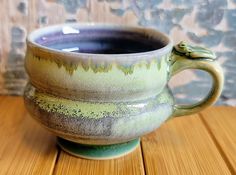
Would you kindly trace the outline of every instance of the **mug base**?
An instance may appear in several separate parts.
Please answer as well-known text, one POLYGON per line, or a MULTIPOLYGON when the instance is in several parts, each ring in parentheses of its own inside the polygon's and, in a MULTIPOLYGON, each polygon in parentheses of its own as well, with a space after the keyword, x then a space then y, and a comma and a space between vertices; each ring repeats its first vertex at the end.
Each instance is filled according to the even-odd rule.
POLYGON ((128 142, 110 145, 86 145, 73 142, 66 140, 62 138, 58 137, 57 140, 57 142, 61 149, 70 154, 74 156, 87 159, 100 160, 113 159, 118 158, 125 155, 130 153, 136 149, 140 142, 140 139, 138 138, 134 140, 128 142))

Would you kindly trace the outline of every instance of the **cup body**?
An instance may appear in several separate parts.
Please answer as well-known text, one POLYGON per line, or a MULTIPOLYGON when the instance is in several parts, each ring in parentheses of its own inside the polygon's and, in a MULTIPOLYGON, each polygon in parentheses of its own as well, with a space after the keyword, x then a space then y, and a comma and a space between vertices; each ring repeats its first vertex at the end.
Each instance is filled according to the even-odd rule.
MULTIPOLYGON (((25 64, 26 69, 32 84, 39 89, 52 94, 64 97, 89 101, 93 100, 110 101, 126 101, 141 99, 145 99, 157 95, 166 85, 168 77, 168 59, 171 52, 172 46, 167 36, 154 30, 135 27, 122 27, 110 25, 88 25, 78 24, 76 25, 64 25, 40 29, 34 32, 29 36, 27 44, 27 52, 25 64), (94 38, 103 34, 105 38, 135 38, 142 37, 142 42, 154 42, 149 41, 151 37, 155 40, 159 41, 162 45, 155 50, 144 52, 128 54, 91 54, 70 52, 52 49, 42 45, 53 40, 61 42, 67 47, 67 43, 69 42, 80 35, 86 35, 97 32, 94 38), (66 31, 66 29, 71 31, 66 31)), ((116 47, 122 47, 119 43, 116 47)), ((87 47, 94 47, 92 44, 87 47)), ((128 45, 125 47, 133 47, 128 45)), ((158 42, 152 44, 159 44, 158 42)))
POLYGON ((99 24, 67 24, 63 25, 48 27, 37 30, 29 35, 27 42, 27 49, 25 61, 25 67, 29 77, 29 82, 25 90, 25 104, 32 116, 44 126, 62 138, 76 142, 86 144, 110 144, 124 142, 134 139, 153 130, 158 127, 172 114, 174 101, 172 96, 167 87, 169 76, 170 57, 172 48, 172 44, 169 38, 163 34, 155 30, 136 27, 129 27, 99 24), (100 53, 111 47, 116 49, 117 53, 100 53), (119 52, 119 48, 127 49, 130 48, 136 50, 131 53, 119 52), (86 42, 83 46, 82 41, 89 38, 97 41, 94 43, 86 42), (80 52, 83 48, 90 48, 89 53, 80 52), (78 52, 69 52, 77 49, 78 52), (125 42, 120 42, 121 37, 125 42), (96 40, 97 37, 103 41, 96 40), (152 45, 152 48, 145 48, 152 45))

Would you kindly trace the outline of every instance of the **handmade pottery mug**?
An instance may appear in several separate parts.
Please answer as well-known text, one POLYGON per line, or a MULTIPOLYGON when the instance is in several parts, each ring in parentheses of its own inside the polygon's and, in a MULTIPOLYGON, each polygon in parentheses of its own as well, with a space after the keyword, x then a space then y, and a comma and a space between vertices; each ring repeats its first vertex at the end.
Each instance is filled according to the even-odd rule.
POLYGON ((25 67, 29 77, 29 82, 26 87, 24 97, 26 107, 34 119, 58 136, 58 144, 66 151, 76 156, 93 159, 107 159, 121 156, 134 150, 139 143, 139 137, 157 128, 165 121, 170 118, 195 113, 213 104, 217 99, 222 91, 223 81, 222 69, 216 61, 214 53, 207 49, 188 45, 184 41, 174 47, 168 36, 154 29, 103 24, 63 24, 65 25, 52 26, 40 29, 33 32, 28 36, 25 63, 25 67), (213 79, 212 89, 206 98, 194 105, 177 105, 167 85, 169 79, 177 73, 186 69, 200 69, 209 73, 213 79))

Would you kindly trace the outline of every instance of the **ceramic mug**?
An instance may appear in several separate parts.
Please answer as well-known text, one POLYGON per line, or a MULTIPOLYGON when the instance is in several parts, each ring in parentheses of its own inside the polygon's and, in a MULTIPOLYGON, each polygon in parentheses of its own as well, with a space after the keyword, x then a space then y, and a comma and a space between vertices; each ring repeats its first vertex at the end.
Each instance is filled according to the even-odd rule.
POLYGON ((221 94, 223 83, 223 74, 221 68, 215 59, 215 53, 205 48, 188 45, 184 41, 174 46, 168 36, 154 29, 103 24, 63 24, 65 25, 52 26, 36 30, 29 35, 27 41, 27 49, 25 61, 25 67, 29 77, 29 82, 25 89, 24 97, 26 106, 33 118, 55 134, 58 138, 58 144, 66 151, 76 156, 93 159, 105 159, 118 157, 132 151, 139 143, 139 137, 157 128, 165 121, 170 118, 195 113, 213 104, 221 94), (172 76, 185 69, 199 69, 207 72, 213 77, 213 84, 210 93, 199 103, 191 105, 177 105, 167 85, 168 81, 172 76))

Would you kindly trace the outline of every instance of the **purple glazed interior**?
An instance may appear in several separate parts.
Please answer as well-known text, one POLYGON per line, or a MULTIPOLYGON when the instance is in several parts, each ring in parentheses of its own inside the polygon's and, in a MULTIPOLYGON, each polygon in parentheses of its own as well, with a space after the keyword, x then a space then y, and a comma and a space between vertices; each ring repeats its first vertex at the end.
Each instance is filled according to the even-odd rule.
POLYGON ((63 51, 96 54, 123 54, 136 53, 147 52, 157 50, 163 48, 169 44, 169 40, 166 36, 159 33, 158 34, 150 30, 139 29, 135 28, 117 27, 112 26, 108 27, 97 26, 68 26, 59 26, 42 30, 38 30, 34 35, 32 40, 39 45, 55 50, 59 50, 63 51))

